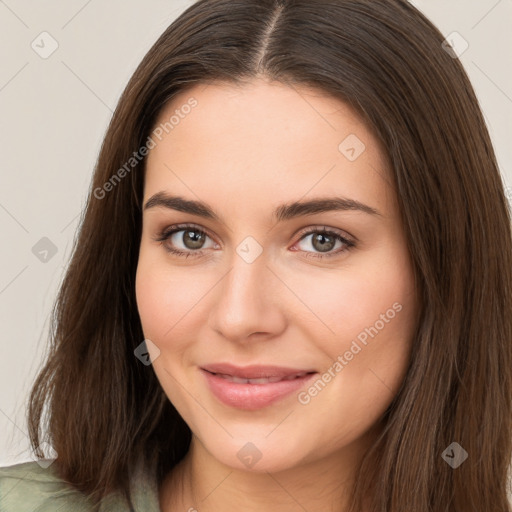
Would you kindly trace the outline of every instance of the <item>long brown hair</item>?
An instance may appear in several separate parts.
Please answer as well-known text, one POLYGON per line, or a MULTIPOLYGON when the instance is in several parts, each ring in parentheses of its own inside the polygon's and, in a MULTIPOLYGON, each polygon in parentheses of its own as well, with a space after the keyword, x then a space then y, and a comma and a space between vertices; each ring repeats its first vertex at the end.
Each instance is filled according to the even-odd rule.
POLYGON ((52 314, 51 343, 47 361, 32 387, 28 413, 29 432, 33 449, 46 439, 59 454, 55 464, 60 476, 96 500, 115 489, 128 493, 128 472, 140 457, 157 465, 159 483, 187 452, 192 433, 164 393, 151 367, 140 363, 133 351, 144 340, 135 300, 134 284, 141 233, 141 207, 145 158, 126 168, 126 162, 145 144, 161 109, 177 94, 194 85, 215 80, 242 83, 261 76, 292 86, 311 85, 353 106, 385 148, 392 172, 422 307, 414 340, 411 361, 403 385, 382 419, 385 429, 362 461, 354 490, 352 510, 362 510, 362 496, 370 497, 368 512, 430 512, 511 511, 507 500, 508 470, 512 454, 512 252, 511 219, 490 137, 471 84, 459 60, 443 48, 443 34, 406 0, 199 0, 172 23, 146 55, 123 92, 104 139, 71 261, 52 314), (455 441, 468 453, 468 459, 454 469, 441 454, 455 441))

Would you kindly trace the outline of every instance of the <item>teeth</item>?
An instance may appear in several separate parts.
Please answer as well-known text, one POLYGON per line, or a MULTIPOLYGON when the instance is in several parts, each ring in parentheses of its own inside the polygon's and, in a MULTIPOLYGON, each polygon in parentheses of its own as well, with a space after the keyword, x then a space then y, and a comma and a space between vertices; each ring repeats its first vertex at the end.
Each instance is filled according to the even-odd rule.
POLYGON ((303 372, 301 373, 287 377, 283 380, 292 380, 296 378, 300 378, 308 374, 306 373, 308 372, 303 372))
POLYGON ((241 378, 225 374, 214 374, 232 382, 242 384, 265 384, 278 382, 284 380, 293 380, 307 375, 307 372, 303 372, 298 374, 292 375, 285 377, 254 378, 249 379, 247 378, 241 378))

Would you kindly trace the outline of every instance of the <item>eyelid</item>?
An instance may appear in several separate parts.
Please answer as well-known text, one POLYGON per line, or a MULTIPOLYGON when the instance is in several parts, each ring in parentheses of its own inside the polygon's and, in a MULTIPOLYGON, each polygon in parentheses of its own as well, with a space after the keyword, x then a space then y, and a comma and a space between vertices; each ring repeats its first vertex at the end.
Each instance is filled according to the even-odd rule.
POLYGON ((215 237, 205 228, 199 225, 192 223, 181 223, 177 224, 174 224, 165 228, 158 233, 155 238, 156 241, 162 241, 166 239, 174 233, 180 231, 188 229, 194 230, 198 232, 203 233, 213 240, 215 241, 215 237))
POLYGON ((354 237, 346 232, 337 228, 329 227, 325 225, 320 224, 318 225, 309 226, 301 230, 295 235, 299 237, 298 242, 306 235, 318 232, 330 232, 335 234, 346 240, 348 242, 355 244, 358 240, 354 237))

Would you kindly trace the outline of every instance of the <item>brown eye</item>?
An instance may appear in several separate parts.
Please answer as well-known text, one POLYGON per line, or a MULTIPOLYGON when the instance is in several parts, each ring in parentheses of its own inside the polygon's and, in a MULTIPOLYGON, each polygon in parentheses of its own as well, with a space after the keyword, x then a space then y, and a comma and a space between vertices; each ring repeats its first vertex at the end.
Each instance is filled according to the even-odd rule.
POLYGON ((297 245, 304 244, 299 249, 308 254, 305 256, 320 258, 335 256, 345 252, 355 246, 355 243, 345 238, 336 232, 327 230, 322 229, 311 230, 305 233, 299 241, 297 245), (313 248, 313 250, 308 250, 307 245, 313 248), (333 251, 337 246, 338 250, 333 251))
POLYGON ((172 226, 163 231, 155 240, 162 243, 165 249, 169 252, 184 257, 195 256, 202 254, 203 249, 211 248, 216 245, 204 231, 194 226, 172 226), (208 239, 211 240, 210 246, 205 245, 208 239))
MULTIPOLYGON (((188 230, 182 230, 183 234, 181 237, 181 241, 185 246, 186 248, 194 250, 200 249, 204 243, 205 239, 205 234, 196 230, 186 229, 188 230)), ((174 234, 180 233, 182 231, 179 231, 174 234)))
POLYGON ((335 245, 336 241, 335 237, 321 233, 313 234, 312 240, 312 244, 318 251, 323 252, 327 252, 333 249, 335 245))

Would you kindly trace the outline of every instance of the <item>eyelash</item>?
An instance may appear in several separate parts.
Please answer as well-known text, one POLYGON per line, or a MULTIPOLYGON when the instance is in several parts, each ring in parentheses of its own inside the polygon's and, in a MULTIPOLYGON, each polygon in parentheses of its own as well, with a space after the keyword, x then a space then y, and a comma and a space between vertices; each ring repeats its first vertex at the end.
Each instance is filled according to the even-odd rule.
MULTIPOLYGON (((191 257, 200 257, 204 250, 192 250, 184 251, 170 247, 164 244, 174 234, 181 231, 189 230, 211 238, 206 231, 193 224, 181 224, 171 226, 165 229, 156 236, 154 240, 161 243, 166 251, 177 256, 186 258, 191 257)), ((322 259, 333 257, 350 250, 355 247, 355 243, 343 237, 338 233, 332 230, 324 228, 311 228, 307 231, 301 233, 297 243, 310 234, 322 234, 332 236, 337 240, 341 241, 346 247, 330 253, 315 253, 310 251, 306 251, 306 257, 312 257, 322 259)))

